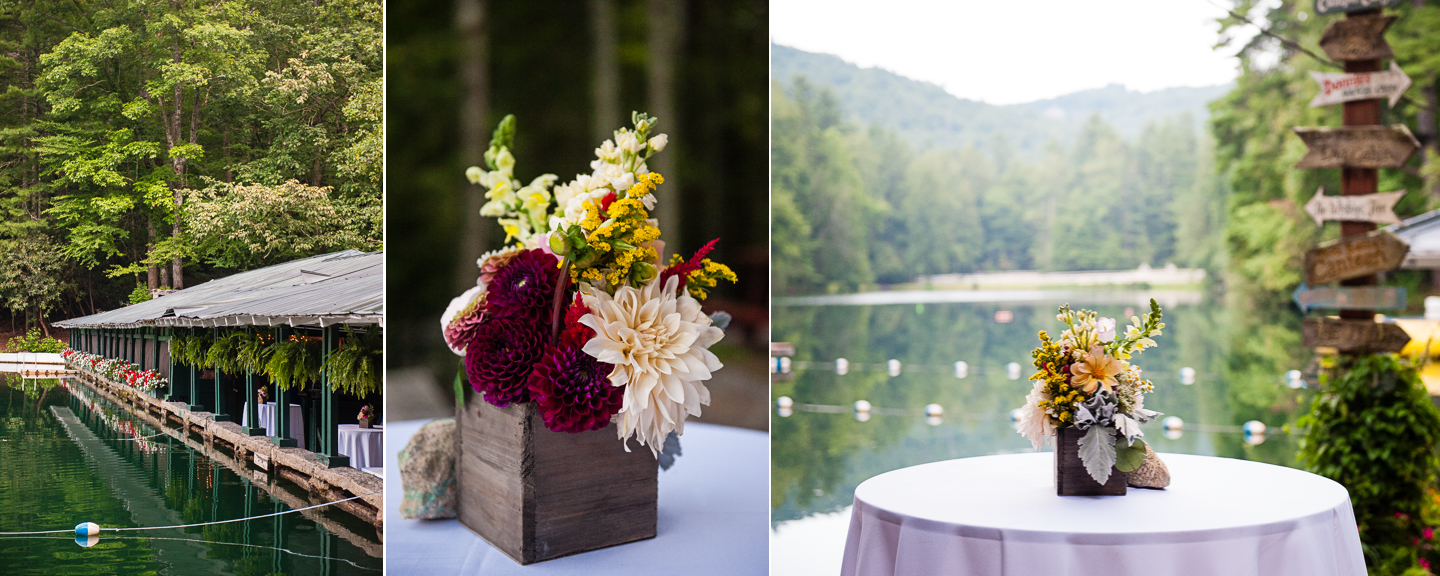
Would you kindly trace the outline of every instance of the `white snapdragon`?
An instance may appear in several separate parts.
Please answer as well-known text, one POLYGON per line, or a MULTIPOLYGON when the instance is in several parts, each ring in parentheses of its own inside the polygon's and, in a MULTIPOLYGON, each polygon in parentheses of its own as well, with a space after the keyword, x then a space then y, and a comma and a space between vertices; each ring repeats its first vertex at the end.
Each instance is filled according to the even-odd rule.
POLYGON ((668 142, 668 137, 664 134, 660 134, 650 139, 648 143, 650 150, 656 153, 663 151, 668 142))

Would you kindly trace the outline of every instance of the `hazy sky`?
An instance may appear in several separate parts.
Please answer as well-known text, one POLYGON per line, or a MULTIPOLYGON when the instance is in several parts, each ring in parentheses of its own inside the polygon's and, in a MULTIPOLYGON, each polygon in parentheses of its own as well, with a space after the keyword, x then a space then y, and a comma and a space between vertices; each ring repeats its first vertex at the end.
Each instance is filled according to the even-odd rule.
POLYGON ((1237 74, 1233 50, 1214 51, 1218 27, 1213 21, 1225 11, 1206 0, 771 0, 771 40, 806 51, 833 54, 862 67, 877 66, 911 78, 936 83, 957 96, 997 104, 1027 102, 1116 83, 1144 92, 1168 87, 1213 85, 1233 80, 1237 74))

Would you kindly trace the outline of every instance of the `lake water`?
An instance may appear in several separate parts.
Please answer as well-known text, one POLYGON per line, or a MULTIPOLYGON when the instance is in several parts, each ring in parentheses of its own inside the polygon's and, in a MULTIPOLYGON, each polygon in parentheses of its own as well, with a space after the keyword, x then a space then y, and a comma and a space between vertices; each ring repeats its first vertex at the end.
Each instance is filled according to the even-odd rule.
POLYGON ((855 486, 886 471, 939 460, 1034 450, 1012 427, 1010 412, 1023 405, 1033 371, 1030 354, 1041 328, 1057 338, 1064 325, 1054 318, 1058 304, 1091 309, 1128 325, 1127 307, 1143 314, 1152 295, 1164 306, 1167 326, 1156 347, 1132 359, 1156 385, 1145 406, 1184 420, 1180 435, 1169 439, 1158 420, 1144 426, 1145 437, 1156 451, 1222 456, 1296 467, 1297 438, 1286 431, 1309 406, 1313 392, 1287 386, 1286 371, 1308 369, 1312 355, 1300 345, 1300 314, 1283 310, 1271 312, 1231 308, 1209 301, 1199 292, 1090 291, 1025 291, 902 293, 889 304, 882 293, 861 299, 783 300, 772 309, 772 340, 794 343, 793 379, 775 379, 771 397, 790 397, 796 405, 788 416, 778 410, 772 421, 772 574, 833 574, 838 572, 855 486), (1244 435, 1242 426, 1255 419, 1269 428, 1264 437, 1244 435), (868 420, 858 418, 852 406, 861 399, 873 405, 868 420), (928 404, 940 404, 944 417, 927 421, 924 410, 928 404), (1183 366, 1195 369, 1194 384, 1182 385, 1178 374, 1183 366), (837 357, 848 360, 848 374, 838 375, 834 365, 837 357), (967 378, 955 377, 956 361, 968 363, 967 378), (1006 364, 1018 363, 1020 378, 1011 380, 1006 364), (887 361, 900 361, 900 375, 890 376, 887 361))
MULTIPOLYGON (((169 526, 257 516, 310 505, 303 490, 286 480, 261 478, 260 484, 135 418, 77 380, 22 380, 12 375, 0 388, 0 533, 68 529, 85 520, 106 527, 169 526)), ((7 574, 220 574, 242 576, 278 574, 339 575, 382 573, 381 543, 374 527, 333 506, 274 517, 207 526, 139 532, 102 532, 96 544, 83 548, 72 535, 0 536, 0 572, 7 574)))

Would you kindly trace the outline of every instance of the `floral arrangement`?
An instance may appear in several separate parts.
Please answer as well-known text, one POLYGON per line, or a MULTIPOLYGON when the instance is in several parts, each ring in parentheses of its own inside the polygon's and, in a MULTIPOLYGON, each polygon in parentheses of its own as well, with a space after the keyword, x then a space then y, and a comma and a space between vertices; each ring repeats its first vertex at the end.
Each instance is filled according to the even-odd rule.
POLYGON ((1060 306, 1057 319, 1068 326, 1055 342, 1043 330, 1039 332, 1040 346, 1031 352, 1037 372, 1030 378, 1034 383, 1019 420, 1019 430, 1037 450, 1060 428, 1073 427, 1085 432, 1080 441, 1079 453, 1087 471, 1096 482, 1104 485, 1114 467, 1126 472, 1135 470, 1143 460, 1146 452, 1140 425, 1158 417, 1161 413, 1144 408, 1144 395, 1154 390, 1153 383, 1142 378, 1140 368, 1128 362, 1132 356, 1157 345, 1152 338, 1163 334, 1162 310, 1152 298, 1149 312, 1142 317, 1133 317, 1123 336, 1117 337, 1115 319, 1101 317, 1089 310, 1072 311, 1068 305, 1060 306))
POLYGON ((139 366, 123 360, 104 357, 67 348, 61 352, 62 358, 74 365, 101 375, 114 382, 125 384, 131 388, 151 395, 157 389, 168 384, 168 380, 154 370, 141 370, 139 366))
POLYGON ((363 406, 357 415, 357 420, 367 420, 372 418, 373 412, 373 407, 368 404, 363 406))
POLYGON ((627 449, 632 437, 658 457, 668 435, 682 433, 687 416, 698 416, 711 399, 704 382, 723 365, 708 348, 723 338, 728 315, 706 316, 699 303, 720 280, 737 280, 730 268, 705 258, 717 241, 711 241, 688 260, 676 255, 663 265, 659 222, 649 217, 664 177, 647 168, 646 161, 667 146, 666 134, 651 135, 656 120, 638 112, 632 116, 633 129, 620 128, 596 150, 591 172, 559 185, 554 174, 540 175, 524 186, 514 177, 515 160, 511 152, 515 128, 513 115, 502 120, 484 157, 488 170, 471 166, 467 179, 487 189, 481 215, 496 217, 506 233, 506 247, 480 257, 477 285, 453 300, 440 321, 446 342, 463 359, 470 385, 495 407, 533 401, 549 430, 571 433, 598 430, 614 422, 627 449))

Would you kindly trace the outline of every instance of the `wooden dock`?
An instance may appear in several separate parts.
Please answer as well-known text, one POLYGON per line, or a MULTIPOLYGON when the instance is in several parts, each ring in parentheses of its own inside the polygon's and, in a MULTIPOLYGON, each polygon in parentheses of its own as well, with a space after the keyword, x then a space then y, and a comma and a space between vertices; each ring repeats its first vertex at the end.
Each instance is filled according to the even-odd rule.
MULTIPOLYGON (((249 436, 241 433, 239 424, 232 422, 214 422, 210 412, 189 412, 184 402, 167 402, 110 382, 98 374, 84 370, 75 370, 74 374, 112 402, 122 406, 149 424, 182 441, 251 480, 290 506, 298 508, 365 494, 370 495, 334 505, 375 526, 378 535, 383 529, 383 478, 349 467, 328 468, 318 460, 318 454, 296 447, 283 448, 272 444, 266 436, 249 436), (308 498, 302 499, 279 488, 274 481, 276 477, 285 478, 308 492, 308 498), (193 433, 200 441, 190 438, 193 433)), ((380 543, 370 541, 335 523, 326 521, 318 513, 302 513, 375 556, 380 557, 380 543)))

